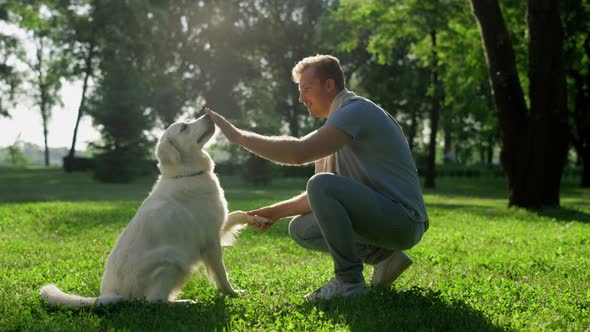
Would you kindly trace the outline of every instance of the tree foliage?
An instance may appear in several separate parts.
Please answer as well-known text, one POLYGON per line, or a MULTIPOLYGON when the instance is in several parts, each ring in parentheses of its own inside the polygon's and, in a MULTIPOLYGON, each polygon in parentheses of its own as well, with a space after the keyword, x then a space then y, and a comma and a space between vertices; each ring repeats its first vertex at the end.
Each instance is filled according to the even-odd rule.
POLYGON ((424 128, 428 128, 430 132, 429 144, 413 150, 426 172, 426 185, 434 186, 439 111, 445 139, 445 150, 451 150, 451 137, 455 137, 453 147, 457 152, 457 157, 470 161, 474 150, 490 152, 495 143, 495 119, 489 115, 491 106, 482 54, 473 46, 478 40, 477 29, 473 24, 468 5, 461 1, 446 0, 442 1, 392 1, 381 0, 364 2, 352 1, 342 1, 339 8, 333 13, 328 25, 333 35, 339 31, 336 48, 350 55, 365 49, 370 55, 357 63, 360 85, 366 88, 366 94, 378 102, 396 116, 404 126, 410 145, 414 147, 416 135, 424 128))
MULTIPOLYGON (((48 120, 52 105, 58 105, 57 90, 64 79, 84 81, 78 119, 88 113, 103 137, 94 145, 104 163, 97 176, 105 180, 111 173, 120 178, 111 181, 128 181, 148 166, 116 158, 150 159, 156 133, 181 117, 190 117, 205 104, 229 118, 241 127, 270 135, 285 134, 300 136, 319 126, 323 121, 308 117, 303 106, 298 103, 298 90, 291 80, 290 69, 301 58, 319 53, 332 53, 339 57, 344 67, 348 86, 378 103, 399 120, 428 183, 434 185, 435 162, 441 159, 459 163, 490 163, 500 141, 505 138, 506 128, 501 129, 502 115, 493 111, 498 97, 498 89, 491 90, 488 72, 477 25, 468 2, 457 0, 373 0, 369 1, 333 0, 258 1, 228 0, 211 1, 169 0, 147 1, 87 0, 23 1, 9 0, 0 5, 0 18, 16 23, 45 49, 29 60, 28 75, 17 72, 9 60, 19 53, 19 40, 0 34, 0 116, 9 114, 10 98, 21 79, 24 86, 33 82, 47 93, 32 94, 48 120)), ((589 170, 588 143, 589 86, 588 5, 586 1, 574 0, 559 3, 566 35, 563 44, 567 76, 568 114, 560 115, 569 120, 570 137, 582 165, 589 170)), ((532 114, 541 107, 533 96, 541 90, 532 69, 551 52, 531 57, 531 44, 536 35, 524 18, 529 4, 523 1, 507 0, 499 4, 513 54, 515 105, 532 114)), ((248 153, 235 148, 239 161, 248 161, 248 153)), ((71 157, 75 150, 77 130, 72 135, 71 157)), ((502 154, 511 146, 502 140, 502 154)), ((529 10, 529 19, 538 16, 529 10)), ((526 150, 541 155, 538 150, 526 150)))
POLYGON ((59 94, 62 84, 62 80, 66 75, 67 59, 64 55, 64 50, 55 42, 57 33, 62 23, 60 12, 57 8, 59 3, 52 1, 28 1, 24 4, 19 2, 8 1, 7 7, 13 15, 10 19, 27 31, 32 38, 34 50, 34 54, 22 53, 22 61, 30 68, 30 74, 26 79, 32 88, 31 98, 33 103, 39 109, 42 120, 45 151, 45 165, 49 167, 48 127, 53 107, 63 104, 59 94))
MULTIPOLYGON (((20 73, 15 67, 14 60, 22 57, 23 50, 20 44, 16 38, 10 35, 4 33, 0 33, 0 117, 10 117, 8 108, 11 106, 15 99, 15 92, 22 78, 20 73)), ((9 6, 6 4, 0 4, 0 23, 7 24, 9 17, 9 6)))

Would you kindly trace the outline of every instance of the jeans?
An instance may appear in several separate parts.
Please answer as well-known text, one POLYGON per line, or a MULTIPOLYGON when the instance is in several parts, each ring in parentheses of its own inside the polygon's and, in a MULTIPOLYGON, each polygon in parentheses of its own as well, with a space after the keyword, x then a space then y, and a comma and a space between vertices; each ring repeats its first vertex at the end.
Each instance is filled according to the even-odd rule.
POLYGON ((293 218, 289 225, 289 233, 296 243, 305 248, 317 251, 329 252, 333 258, 336 277, 346 282, 356 283, 364 280, 362 275, 363 263, 375 264, 391 255, 394 251, 409 249, 420 241, 427 227, 427 223, 415 222, 408 215, 405 207, 372 189, 352 179, 328 173, 320 173, 315 175, 308 181, 307 188, 308 201, 313 212, 293 218))

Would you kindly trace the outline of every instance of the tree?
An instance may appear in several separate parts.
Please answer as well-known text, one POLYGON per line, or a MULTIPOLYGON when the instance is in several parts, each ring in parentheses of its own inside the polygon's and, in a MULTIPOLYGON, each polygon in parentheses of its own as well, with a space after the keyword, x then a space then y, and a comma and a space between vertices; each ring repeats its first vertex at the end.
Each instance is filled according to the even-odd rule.
MULTIPOLYGON (((273 129, 281 129, 281 120, 286 122, 289 136, 299 137, 303 134, 302 130, 317 126, 317 121, 306 121, 304 108, 299 102, 299 94, 295 85, 291 79, 291 69, 302 58, 317 54, 320 44, 315 37, 315 30, 320 18, 328 9, 322 1, 312 0, 298 0, 296 1, 260 1, 256 10, 247 12, 258 22, 252 26, 251 35, 259 41, 252 53, 256 55, 253 59, 258 62, 259 76, 257 86, 260 95, 255 96, 256 102, 250 102, 250 108, 257 108, 268 117, 268 112, 275 112, 279 114, 280 120, 275 122, 273 129), (272 103, 261 100, 261 95, 272 95, 272 103)), ((261 122, 266 128, 256 128, 270 131, 272 124, 261 122)), ((261 119, 265 116, 257 116, 261 119)))
POLYGON ((4 34, 0 34, 0 117, 10 117, 7 107, 7 101, 12 103, 15 99, 16 90, 22 80, 21 75, 9 61, 15 58, 22 58, 22 50, 16 38, 4 34))
POLYGON ((590 187, 590 62, 590 2, 578 0, 561 2, 565 33, 564 47, 566 68, 565 68, 568 78, 568 107, 570 116, 571 140, 582 166, 582 172, 581 187, 590 187))
POLYGON ((21 167, 25 166, 28 162, 27 158, 23 152, 23 143, 20 139, 20 137, 18 137, 13 144, 5 148, 4 148, 7 153, 6 159, 3 161, 8 165, 17 167, 21 167))
MULTIPOLYGON (((81 100, 78 108, 76 120, 72 137, 72 142, 67 156, 70 160, 74 158, 78 131, 81 118, 85 114, 85 110, 88 94, 89 80, 94 76, 97 65, 99 52, 98 47, 98 38, 96 21, 92 20, 92 14, 94 10, 94 0, 72 0, 70 1, 62 1, 58 7, 60 12, 63 17, 63 23, 60 27, 59 33, 56 34, 56 42, 64 47, 65 53, 69 60, 69 67, 68 69, 70 78, 82 78, 83 82, 81 96, 81 100)), ((65 171, 70 171, 67 167, 65 171)))
POLYGON ((473 18, 470 7, 466 4, 460 7, 448 21, 448 27, 440 32, 441 43, 439 51, 444 69, 441 73, 445 92, 443 107, 444 111, 441 121, 444 134, 444 146, 443 161, 464 164, 476 162, 477 155, 481 164, 491 164, 495 147, 498 143, 498 128, 494 110, 493 100, 491 96, 485 60, 480 48, 481 42, 477 26, 473 24, 473 18))
POLYGON ((49 150, 47 138, 48 134, 48 126, 51 116, 52 108, 61 103, 59 92, 61 88, 62 79, 65 75, 65 61, 62 50, 54 43, 52 34, 61 22, 57 12, 51 6, 54 3, 48 2, 31 1, 27 4, 12 4, 11 11, 15 13, 15 19, 21 27, 28 31, 32 39, 36 51, 33 57, 26 56, 22 59, 28 66, 32 73, 32 77, 30 81, 34 88, 33 98, 35 105, 39 107, 42 120, 45 152, 45 165, 49 167, 49 150))
MULTIPOLYGON (((15 68, 11 61, 22 57, 22 53, 23 51, 18 41, 15 37, 1 33, 0 34, 0 117, 11 117, 6 106, 6 100, 10 101, 14 101, 15 94, 17 87, 21 81, 21 74, 15 68)), ((8 21, 9 17, 8 6, 5 4, 0 4, 0 21, 8 21)))
POLYGON ((149 83, 145 56, 148 52, 151 38, 146 27, 152 23, 139 19, 147 17, 149 9, 139 2, 125 3, 115 1, 97 3, 93 15, 93 20, 106 27, 101 36, 101 54, 100 69, 101 75, 97 80, 96 88, 89 101, 88 110, 101 134, 103 142, 94 145, 97 149, 95 177, 103 182, 130 182, 145 171, 145 161, 148 157, 152 143, 147 135, 147 130, 154 127, 155 114, 149 111, 148 100, 149 83))
POLYGON ((502 143, 501 160, 504 171, 508 178, 509 205, 531 208, 539 208, 547 206, 559 206, 559 190, 561 177, 567 154, 569 132, 567 121, 565 76, 563 61, 563 33, 559 13, 559 0, 528 0, 527 5, 529 90, 530 110, 527 106, 519 79, 512 43, 499 5, 497 0, 471 0, 472 9, 479 26, 500 127, 502 143))
POLYGON ((380 0, 370 2, 342 1, 336 14, 342 17, 347 22, 353 23, 359 26, 370 27, 371 31, 367 50, 378 56, 380 63, 390 63, 400 59, 393 59, 391 50, 402 41, 411 41, 411 56, 419 59, 422 68, 427 68, 430 76, 430 87, 428 92, 430 105, 429 126, 430 132, 426 168, 425 187, 435 187, 435 167, 437 139, 441 106, 444 96, 443 82, 441 81, 444 65, 440 58, 440 38, 441 32, 447 29, 449 19, 454 16, 461 4, 458 0, 431 0, 427 1, 409 0, 400 0, 394 1, 380 0))

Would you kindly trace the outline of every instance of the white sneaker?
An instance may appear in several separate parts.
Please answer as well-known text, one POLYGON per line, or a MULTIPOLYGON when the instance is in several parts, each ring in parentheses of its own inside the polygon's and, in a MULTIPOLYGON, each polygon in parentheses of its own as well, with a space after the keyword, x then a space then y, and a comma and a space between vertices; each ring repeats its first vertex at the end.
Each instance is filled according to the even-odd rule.
POLYGON ((375 265, 371 281, 372 287, 390 288, 392 284, 412 263, 412 261, 406 254, 401 251, 395 251, 392 255, 375 265))
POLYGON ((336 297, 350 297, 362 295, 369 293, 364 280, 358 283, 347 283, 339 280, 336 276, 327 283, 316 291, 309 293, 304 296, 307 300, 313 301, 320 300, 327 300, 336 297))

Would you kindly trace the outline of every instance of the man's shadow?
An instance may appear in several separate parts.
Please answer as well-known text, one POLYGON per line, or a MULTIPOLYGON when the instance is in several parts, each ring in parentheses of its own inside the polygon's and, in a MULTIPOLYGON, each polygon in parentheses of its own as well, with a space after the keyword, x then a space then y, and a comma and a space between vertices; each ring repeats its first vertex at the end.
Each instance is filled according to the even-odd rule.
POLYGON ((351 299, 334 299, 312 303, 302 303, 300 311, 310 313, 315 310, 320 310, 324 312, 324 319, 341 324, 345 322, 351 331, 489 331, 507 331, 507 327, 494 325, 492 321, 481 312, 460 301, 449 302, 438 293, 428 289, 415 287, 409 290, 399 292, 394 290, 381 290, 371 289, 368 295, 351 299))

